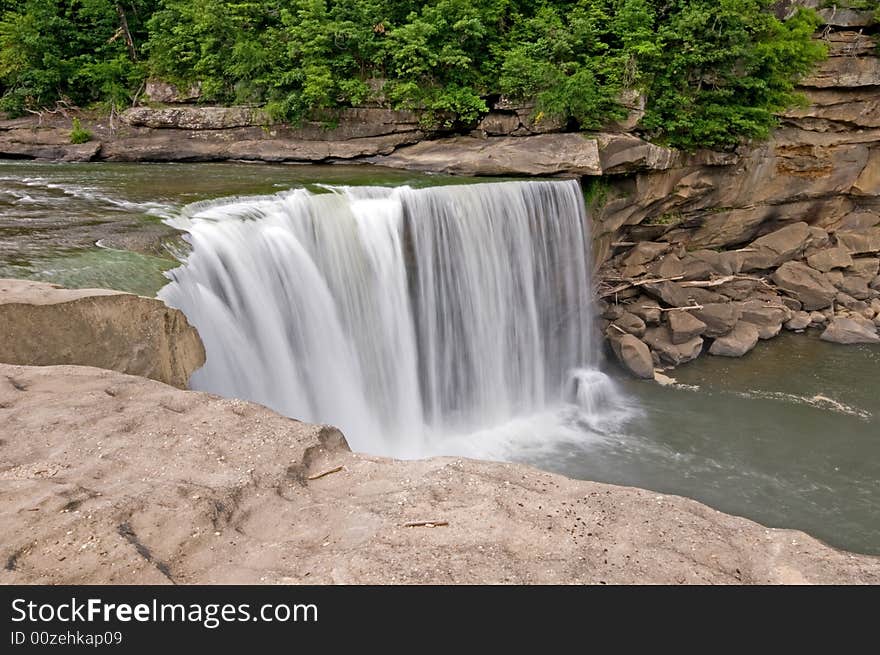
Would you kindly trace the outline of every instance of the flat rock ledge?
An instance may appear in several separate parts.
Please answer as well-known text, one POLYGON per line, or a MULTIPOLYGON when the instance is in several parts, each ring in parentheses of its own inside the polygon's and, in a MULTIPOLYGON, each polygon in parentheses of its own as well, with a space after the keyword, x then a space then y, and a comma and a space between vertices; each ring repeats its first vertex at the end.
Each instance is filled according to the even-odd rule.
POLYGON ((637 489, 569 479, 519 465, 444 458, 407 462, 353 454, 336 428, 306 424, 277 415, 261 405, 178 389, 150 380, 94 368, 70 366, 36 367, 0 365, 0 455, 1 583, 129 583, 880 583, 880 559, 838 551, 798 531, 767 529, 751 521, 718 512, 692 500, 637 489), (437 527, 406 525, 412 522, 437 522, 437 527))
POLYGON ((192 373, 205 363, 205 351, 199 335, 180 311, 169 307, 159 300, 103 289, 65 289, 53 284, 0 278, 0 362, 40 366, 66 364, 94 366, 150 378, 184 389, 192 373))

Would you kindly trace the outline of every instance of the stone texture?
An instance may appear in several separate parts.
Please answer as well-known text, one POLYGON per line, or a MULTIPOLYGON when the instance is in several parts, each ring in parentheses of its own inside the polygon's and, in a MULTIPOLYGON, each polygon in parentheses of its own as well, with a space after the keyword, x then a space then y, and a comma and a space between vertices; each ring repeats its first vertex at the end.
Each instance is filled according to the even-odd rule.
POLYGON ((765 340, 777 336, 781 330, 783 323, 791 318, 792 312, 787 308, 776 302, 764 302, 760 300, 754 299, 740 303, 741 319, 754 325, 758 330, 759 338, 765 340))
POLYGON ((690 295, 688 290, 671 281, 665 281, 656 283, 642 284, 641 286, 644 291, 653 297, 672 307, 683 307, 692 304, 690 295))
POLYGON ((880 343, 880 337, 877 333, 876 328, 869 328, 864 324, 851 318, 834 318, 830 323, 821 336, 821 340, 844 344, 875 343, 880 343))
POLYGON ((709 349, 711 355, 731 357, 740 357, 752 350, 759 340, 759 331, 757 327, 746 321, 741 321, 728 333, 715 339, 709 349))
POLYGON ((753 241, 745 253, 739 270, 744 272, 775 267, 800 255, 804 250, 811 236, 810 227, 806 222, 797 222, 774 231, 753 241))
POLYGON ((644 295, 636 297, 631 303, 625 305, 630 312, 639 317, 648 325, 657 325, 660 323, 662 314, 659 303, 654 299, 644 295))
POLYGON ((672 343, 676 345, 684 344, 705 333, 707 325, 695 317, 688 311, 674 311, 668 313, 668 320, 672 343))
POLYGON ((848 231, 840 231, 835 234, 839 245, 845 249, 852 255, 872 253, 877 253, 880 249, 880 228, 872 228, 858 232, 848 231))
POLYGON ((630 334, 640 338, 644 335, 646 329, 646 325, 642 318, 629 312, 623 312, 621 316, 616 320, 614 320, 612 324, 630 334))
POLYGON ((740 308, 735 303, 717 303, 713 304, 706 304, 700 309, 691 310, 692 315, 707 325, 704 335, 712 338, 718 337, 727 333, 734 327, 740 318, 741 314, 740 308))
POLYGON ((376 163, 391 167, 469 175, 598 175, 602 172, 596 140, 579 134, 566 133, 540 135, 528 137, 491 137, 484 139, 468 137, 455 137, 422 142, 396 150, 393 154, 376 159, 376 163))
POLYGON ((0 366, 0 433, 4 437, 0 555, 2 584, 485 584, 880 583, 880 559, 836 550, 798 531, 768 529, 749 520, 717 512, 693 500, 639 489, 569 479, 521 465, 452 458, 400 461, 352 454, 337 430, 286 419, 257 404, 175 389, 156 382, 92 368, 0 366), (449 525, 433 528, 405 528, 406 521, 444 519, 449 525), (336 473, 308 479, 340 466, 336 473))
POLYGON ((771 277, 775 284, 801 301, 804 309, 809 310, 822 309, 829 306, 838 292, 823 274, 800 262, 786 262, 775 271, 771 277))
POLYGON ((654 373, 653 360, 648 346, 642 341, 631 334, 626 334, 617 339, 614 348, 619 360, 627 370, 636 377, 644 379, 653 379, 654 373))
POLYGON ((74 364, 98 367, 151 378, 184 389, 192 373, 205 362, 205 352, 198 334, 179 310, 168 307, 159 300, 100 289, 67 290, 51 284, 18 280, 0 280, 0 363, 38 365, 74 364))
POLYGON ((808 265, 822 272, 826 272, 836 268, 845 268, 851 266, 853 261, 847 249, 839 246, 838 247, 821 250, 807 257, 807 261, 808 265))
POLYGON ((796 331, 800 331, 809 327, 812 321, 810 313, 803 311, 796 311, 791 319, 786 322, 784 326, 787 330, 796 331))
POLYGON ((644 340, 657 354, 663 364, 670 366, 677 366, 692 360, 699 356, 702 351, 703 341, 702 337, 695 337, 690 340, 680 344, 673 343, 671 333, 668 326, 664 325, 659 327, 649 328, 646 332, 644 340))

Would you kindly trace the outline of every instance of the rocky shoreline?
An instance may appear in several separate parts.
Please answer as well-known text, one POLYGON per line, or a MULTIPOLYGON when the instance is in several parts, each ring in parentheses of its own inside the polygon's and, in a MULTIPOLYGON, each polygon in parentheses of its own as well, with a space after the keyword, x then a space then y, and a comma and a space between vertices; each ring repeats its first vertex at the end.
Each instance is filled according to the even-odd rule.
POLYGON ((784 329, 801 332, 809 328, 822 328, 821 339, 842 344, 867 343, 880 345, 880 226, 862 230, 840 230, 831 234, 819 227, 796 221, 756 239, 745 247, 729 250, 690 249, 660 241, 615 244, 618 253, 602 267, 599 309, 602 319, 601 328, 618 360, 636 377, 654 378, 656 369, 669 369, 697 358, 705 349, 710 355, 740 357, 752 350, 759 340, 772 339, 784 329))

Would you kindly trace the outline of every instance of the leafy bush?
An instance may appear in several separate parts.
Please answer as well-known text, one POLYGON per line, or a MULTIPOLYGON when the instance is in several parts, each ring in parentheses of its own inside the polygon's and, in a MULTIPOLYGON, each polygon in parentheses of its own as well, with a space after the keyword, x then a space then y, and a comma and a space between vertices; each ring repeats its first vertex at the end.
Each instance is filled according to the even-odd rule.
POLYGON ((40 0, 0 0, 0 107, 14 113, 49 105, 64 96, 79 104, 99 101, 119 106, 129 102, 148 74, 185 86, 199 81, 205 102, 264 104, 271 116, 294 122, 316 113, 331 121, 333 109, 375 101, 422 111, 425 124, 447 127, 472 125, 487 109, 487 99, 501 95, 537 103, 536 113, 586 129, 596 129, 625 113, 618 100, 622 91, 635 88, 645 93, 649 104, 641 127, 651 137, 679 147, 731 147, 744 138, 764 138, 775 123, 775 114, 799 100, 793 86, 823 54, 823 47, 810 38, 818 23, 813 11, 801 10, 784 23, 772 13, 773 0, 484 0, 183 0, 136 0, 124 3, 97 0, 57 3, 40 0))
POLYGON ((79 119, 75 117, 72 122, 72 129, 70 135, 70 142, 73 144, 80 144, 85 143, 91 140, 93 136, 91 132, 83 128, 79 119))

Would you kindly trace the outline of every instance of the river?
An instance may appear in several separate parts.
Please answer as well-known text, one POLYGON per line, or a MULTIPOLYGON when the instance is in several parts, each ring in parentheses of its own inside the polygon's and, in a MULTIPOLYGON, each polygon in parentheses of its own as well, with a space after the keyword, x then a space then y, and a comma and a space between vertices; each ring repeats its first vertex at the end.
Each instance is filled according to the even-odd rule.
MULTIPOLYGON (((873 346, 841 346, 820 342, 815 335, 786 334, 760 345, 743 359, 703 357, 670 373, 676 382, 668 387, 628 379, 606 361, 592 402, 602 406, 594 422, 573 416, 569 425, 548 427, 539 416, 441 442, 424 454, 457 454, 525 462, 574 477, 628 485, 692 497, 725 512, 746 516, 769 526, 799 528, 837 547, 880 555, 880 397, 876 383, 880 367, 880 348, 873 346)), ((303 187, 318 191, 325 185, 425 186, 475 181, 363 167, 283 166, 232 164, 58 164, 0 161, 0 277, 18 277, 54 282, 74 287, 106 287, 155 296, 186 247, 176 231, 164 223, 192 203, 221 197, 263 195, 303 187)))

